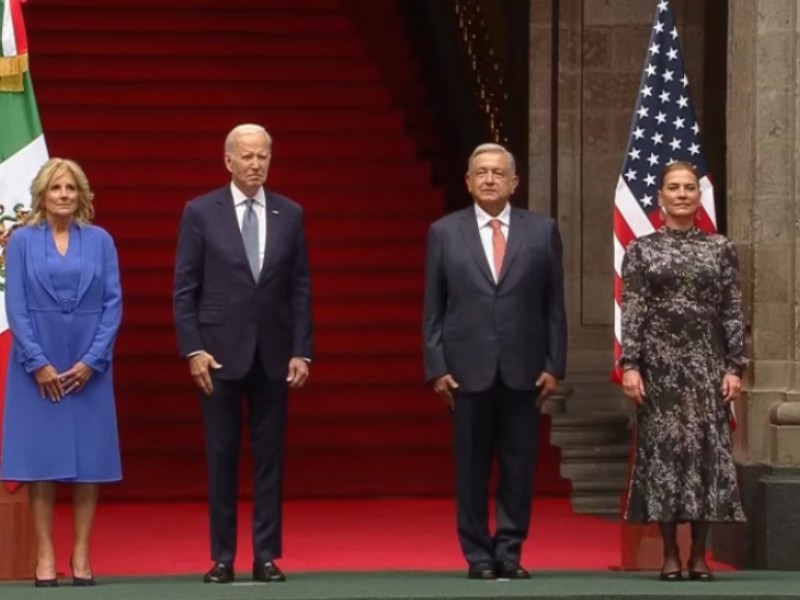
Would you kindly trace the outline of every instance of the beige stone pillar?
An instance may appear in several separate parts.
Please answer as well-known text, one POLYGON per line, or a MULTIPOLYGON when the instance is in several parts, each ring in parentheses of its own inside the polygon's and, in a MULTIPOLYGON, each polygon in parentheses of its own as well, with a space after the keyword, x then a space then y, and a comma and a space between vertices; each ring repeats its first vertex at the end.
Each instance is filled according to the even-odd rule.
POLYGON ((797 0, 731 0, 730 4, 728 141, 729 185, 728 210, 729 234, 738 247, 742 264, 746 314, 750 335, 751 364, 748 377, 749 391, 741 407, 743 426, 739 441, 739 453, 741 461, 800 466, 800 430, 788 436, 778 431, 782 426, 793 427, 795 408, 776 405, 800 400, 800 311, 797 306, 800 295, 800 181, 797 176, 800 157, 800 132, 797 125, 800 96, 800 81, 798 69, 799 14, 797 0))
POLYGON ((777 569, 800 569, 800 555, 796 552, 800 529, 795 502, 800 489, 800 311, 797 304, 800 297, 800 181, 797 164, 800 159, 800 69, 800 11, 797 0, 729 0, 728 105, 728 230, 739 251, 742 265, 743 286, 752 360, 746 381, 748 390, 739 406, 741 427, 736 435, 737 460, 742 464, 742 488, 749 521, 741 540, 728 546, 743 549, 738 558, 743 565, 777 569))

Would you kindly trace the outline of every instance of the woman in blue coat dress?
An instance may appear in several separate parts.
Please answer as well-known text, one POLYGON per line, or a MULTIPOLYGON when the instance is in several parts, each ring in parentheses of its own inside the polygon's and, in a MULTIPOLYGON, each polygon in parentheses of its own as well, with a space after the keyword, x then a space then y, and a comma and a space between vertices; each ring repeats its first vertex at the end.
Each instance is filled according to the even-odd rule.
POLYGON ((74 484, 73 499, 75 538, 70 560, 74 585, 94 585, 89 559, 89 541, 98 495, 98 483, 121 480, 121 471, 111 365, 113 344, 121 321, 121 296, 117 255, 109 233, 89 223, 93 215, 92 194, 83 171, 74 161, 52 158, 40 169, 31 186, 32 202, 30 219, 10 236, 6 249, 6 311, 13 341, 8 365, 0 469, 0 479, 27 483, 37 539, 36 587, 53 587, 57 585, 55 554, 51 536, 56 482, 74 484))

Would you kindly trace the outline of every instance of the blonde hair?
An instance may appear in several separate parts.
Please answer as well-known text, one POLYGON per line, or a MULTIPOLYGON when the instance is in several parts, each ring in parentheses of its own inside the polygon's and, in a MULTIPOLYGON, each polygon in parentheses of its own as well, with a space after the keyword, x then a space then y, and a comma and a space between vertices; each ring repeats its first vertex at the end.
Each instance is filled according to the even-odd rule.
POLYGON ((93 201, 94 195, 89 186, 88 180, 82 168, 73 160, 61 158, 51 158, 42 166, 34 178, 30 188, 31 198, 31 211, 26 221, 28 225, 38 225, 46 220, 45 195, 53 179, 58 175, 67 172, 73 176, 78 190, 78 205, 73 217, 74 221, 80 225, 85 225, 91 222, 94 215, 93 201))

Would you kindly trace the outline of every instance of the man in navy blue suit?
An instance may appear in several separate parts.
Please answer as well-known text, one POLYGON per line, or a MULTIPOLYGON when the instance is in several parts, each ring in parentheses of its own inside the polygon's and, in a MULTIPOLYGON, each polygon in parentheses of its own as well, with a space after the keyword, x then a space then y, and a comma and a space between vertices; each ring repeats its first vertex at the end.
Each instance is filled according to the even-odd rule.
POLYGON ((232 129, 225 142, 225 164, 232 177, 231 183, 197 198, 186 204, 180 226, 174 278, 174 313, 181 356, 187 357, 190 373, 200 391, 204 419, 208 470, 209 508, 212 568, 203 576, 206 583, 227 583, 234 580, 234 565, 237 543, 237 480, 243 397, 247 399, 247 414, 254 467, 253 550, 253 580, 265 582, 283 581, 285 577, 274 561, 281 556, 281 499, 283 452, 288 390, 306 384, 312 352, 312 329, 310 279, 302 208, 291 200, 264 188, 271 158, 272 139, 262 126, 246 124, 232 129))
POLYGON ((453 432, 456 473, 457 528, 462 551, 469 566, 469 579, 526 578, 530 575, 520 564, 522 544, 527 536, 530 519, 533 471, 537 446, 539 403, 553 392, 566 367, 566 326, 562 266, 562 247, 555 220, 510 205, 509 200, 518 183, 513 156, 502 145, 485 144, 476 148, 469 160, 466 183, 474 205, 440 219, 430 227, 426 259, 424 322, 424 354, 426 379, 454 412, 453 432), (495 533, 489 531, 488 492, 493 455, 499 463, 495 533))

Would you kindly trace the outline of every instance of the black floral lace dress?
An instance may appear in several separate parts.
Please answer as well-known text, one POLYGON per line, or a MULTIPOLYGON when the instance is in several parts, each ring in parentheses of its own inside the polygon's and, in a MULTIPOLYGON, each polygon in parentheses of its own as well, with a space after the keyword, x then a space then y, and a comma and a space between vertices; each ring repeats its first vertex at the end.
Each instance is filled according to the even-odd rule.
POLYGON ((655 233, 634 241, 628 247, 622 269, 623 288, 622 311, 622 356, 620 362, 622 369, 639 369, 647 394, 637 410, 637 434, 635 463, 629 490, 626 519, 634 523, 691 521, 732 522, 745 520, 741 506, 732 451, 728 405, 724 404, 721 386, 725 372, 741 375, 746 363, 738 261, 734 245, 721 235, 708 235, 696 229, 680 231, 664 227, 655 233))

